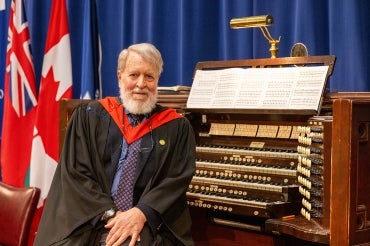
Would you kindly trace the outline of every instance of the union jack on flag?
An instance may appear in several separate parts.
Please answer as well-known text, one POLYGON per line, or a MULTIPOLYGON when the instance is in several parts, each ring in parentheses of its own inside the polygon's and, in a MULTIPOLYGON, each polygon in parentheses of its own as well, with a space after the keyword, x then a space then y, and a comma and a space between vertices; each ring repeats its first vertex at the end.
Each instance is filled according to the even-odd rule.
POLYGON ((30 47, 30 41, 29 28, 25 16, 22 0, 12 0, 10 14, 8 34, 8 40, 6 60, 6 68, 4 90, 4 106, 2 131, 1 158, 2 180, 5 182, 19 187, 28 186, 27 172, 30 165, 30 160, 33 130, 37 102, 36 91, 35 75, 30 47))
POLYGON ((8 34, 8 40, 6 66, 7 79, 10 83, 9 86, 9 95, 11 99, 13 107, 18 116, 18 117, 25 116, 27 112, 37 104, 36 93, 35 76, 30 48, 30 38, 28 24, 25 17, 23 5, 21 0, 12 1, 8 34))

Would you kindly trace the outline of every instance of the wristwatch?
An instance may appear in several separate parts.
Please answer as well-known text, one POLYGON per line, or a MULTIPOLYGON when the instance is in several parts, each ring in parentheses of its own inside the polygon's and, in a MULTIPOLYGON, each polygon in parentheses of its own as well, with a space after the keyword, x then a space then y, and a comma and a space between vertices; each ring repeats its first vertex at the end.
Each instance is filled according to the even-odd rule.
POLYGON ((114 217, 116 213, 116 210, 113 208, 109 208, 111 209, 106 210, 102 216, 101 220, 105 222, 106 224, 108 221, 108 220, 114 217))

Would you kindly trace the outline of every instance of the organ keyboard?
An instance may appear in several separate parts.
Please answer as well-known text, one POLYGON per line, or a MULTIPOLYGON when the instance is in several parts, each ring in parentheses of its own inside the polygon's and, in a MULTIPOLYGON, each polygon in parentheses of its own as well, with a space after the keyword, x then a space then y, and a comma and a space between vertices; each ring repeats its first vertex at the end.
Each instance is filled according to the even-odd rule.
POLYGON ((187 192, 188 204, 192 207, 204 208, 213 212, 213 217, 218 217, 217 213, 228 213, 242 217, 277 218, 299 214, 301 201, 297 177, 298 153, 297 149, 299 133, 299 129, 308 118, 304 115, 250 115, 232 111, 221 114, 211 110, 194 110, 188 109, 191 113, 187 115, 197 134, 196 161, 196 171, 187 192), (276 121, 277 116, 280 121, 276 121))

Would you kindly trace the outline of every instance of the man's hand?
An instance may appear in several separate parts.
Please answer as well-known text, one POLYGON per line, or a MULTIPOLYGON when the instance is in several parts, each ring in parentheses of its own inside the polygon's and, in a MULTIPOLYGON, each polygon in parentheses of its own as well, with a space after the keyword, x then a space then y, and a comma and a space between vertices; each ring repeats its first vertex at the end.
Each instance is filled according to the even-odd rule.
POLYGON ((131 240, 129 246, 134 246, 137 241, 140 241, 140 233, 142 230, 146 221, 146 217, 139 208, 134 207, 124 212, 118 211, 114 217, 109 220, 105 227, 105 228, 110 229, 109 233, 106 240, 107 246, 118 246, 125 242, 127 238, 131 237, 131 240))

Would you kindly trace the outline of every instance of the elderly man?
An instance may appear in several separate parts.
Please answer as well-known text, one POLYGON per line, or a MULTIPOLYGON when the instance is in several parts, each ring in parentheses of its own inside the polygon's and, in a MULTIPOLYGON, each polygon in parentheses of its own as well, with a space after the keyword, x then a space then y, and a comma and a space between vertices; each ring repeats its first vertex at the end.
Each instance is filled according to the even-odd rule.
POLYGON ((186 191, 195 169, 195 139, 193 130, 188 120, 180 115, 175 110, 157 105, 157 91, 158 81, 162 72, 163 63, 160 52, 151 44, 144 43, 131 46, 121 52, 118 59, 118 69, 117 73, 120 92, 120 97, 110 97, 78 106, 68 124, 65 142, 47 200, 34 245, 130 245, 193 245, 191 234, 191 221, 186 200, 186 191))

